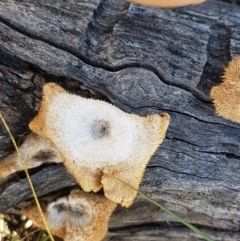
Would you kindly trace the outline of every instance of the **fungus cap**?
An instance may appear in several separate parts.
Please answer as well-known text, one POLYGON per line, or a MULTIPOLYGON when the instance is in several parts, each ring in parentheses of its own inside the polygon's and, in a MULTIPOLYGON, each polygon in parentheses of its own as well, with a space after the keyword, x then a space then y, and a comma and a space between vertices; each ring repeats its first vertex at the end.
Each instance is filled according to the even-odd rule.
POLYGON ((54 143, 64 156, 63 162, 69 172, 73 175, 84 191, 92 191, 97 192, 103 187, 106 196, 112 200, 125 206, 129 206, 133 201, 137 192, 130 190, 122 184, 120 189, 112 175, 116 176, 138 188, 146 166, 151 157, 165 137, 170 118, 168 114, 157 114, 144 117, 126 113, 114 106, 103 101, 83 98, 82 97, 70 94, 54 83, 49 83, 44 86, 43 91, 43 100, 38 114, 30 124, 30 129, 42 136, 50 139, 54 143), (119 188, 118 190, 113 187, 114 182, 119 188))
MULTIPOLYGON (((44 215, 51 231, 55 235, 62 238, 66 241, 98 241, 102 240, 105 236, 107 232, 108 228, 108 224, 109 218, 113 211, 116 207, 116 203, 113 202, 102 195, 95 194, 91 193, 86 193, 77 189, 76 189, 71 192, 69 196, 59 198, 55 201, 49 203, 43 207, 44 215)), ((46 228, 45 227, 35 204, 32 204, 27 207, 22 209, 22 214, 32 220, 35 225, 42 229, 46 228)))
POLYGON ((214 86, 211 90, 210 95, 213 100, 214 106, 216 110, 217 114, 221 115, 223 117, 232 121, 240 123, 240 56, 239 56, 230 61, 228 66, 226 67, 224 71, 223 82, 217 86, 214 86))
MULTIPOLYGON (((51 141, 38 135, 35 133, 31 133, 20 146, 19 150, 25 162, 27 168, 33 168, 39 166, 44 163, 51 163, 49 162, 59 163, 63 162, 63 157, 61 153, 51 141)), ((6 178, 10 175, 18 171, 22 171, 23 169, 19 156, 17 152, 15 152, 0 163, 0 179, 6 178)))

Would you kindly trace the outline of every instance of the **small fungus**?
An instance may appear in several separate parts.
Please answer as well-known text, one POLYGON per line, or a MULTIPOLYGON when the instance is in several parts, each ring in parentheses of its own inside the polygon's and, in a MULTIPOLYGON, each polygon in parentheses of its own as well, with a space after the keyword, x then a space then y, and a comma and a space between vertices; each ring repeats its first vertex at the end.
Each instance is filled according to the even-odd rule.
POLYGON ((31 130, 44 137, 51 140, 61 152, 64 157, 63 162, 65 166, 84 190, 88 192, 92 191, 97 192, 103 187, 105 195, 114 202, 119 203, 123 206, 127 206, 131 205, 136 195, 135 191, 128 188, 113 177, 115 176, 137 188, 142 178, 145 168, 151 157, 163 140, 170 121, 170 117, 167 113, 150 115, 146 117, 142 117, 124 112, 112 105, 103 101, 84 98, 68 93, 59 86, 53 83, 48 83, 43 88, 43 98, 40 109, 38 114, 29 125, 31 130))
MULTIPOLYGON (((66 241, 99 241, 103 239, 107 233, 108 227, 109 218, 113 211, 116 207, 116 203, 113 202, 102 195, 98 194, 88 193, 76 189, 71 192, 69 196, 66 196, 59 198, 55 201, 51 202, 46 205, 42 204, 42 209, 45 217, 50 229, 54 235, 60 237, 66 241)), ((42 229, 45 227, 41 218, 38 212, 37 206, 34 204, 32 204, 27 207, 22 209, 22 214, 28 218, 33 221, 36 226, 42 229)))
MULTIPOLYGON (((33 168, 39 166, 44 163, 52 162, 59 163, 63 162, 63 156, 56 147, 51 141, 40 136, 35 133, 31 133, 19 148, 19 150, 23 158, 26 163, 27 168, 33 168)), ((3 179, 16 172, 23 170, 17 151, 4 160, 3 162, 0 162, 0 179, 3 179)))
POLYGON ((214 86, 211 90, 210 95, 213 100, 214 105, 217 113, 223 117, 232 121, 240 123, 240 56, 234 58, 225 69, 223 78, 223 82, 217 86, 214 86))
POLYGON ((165 8, 180 7, 188 5, 199 4, 204 2, 207 0, 166 0, 168 1, 164 0, 126 0, 133 3, 140 4, 148 6, 157 7, 165 8))

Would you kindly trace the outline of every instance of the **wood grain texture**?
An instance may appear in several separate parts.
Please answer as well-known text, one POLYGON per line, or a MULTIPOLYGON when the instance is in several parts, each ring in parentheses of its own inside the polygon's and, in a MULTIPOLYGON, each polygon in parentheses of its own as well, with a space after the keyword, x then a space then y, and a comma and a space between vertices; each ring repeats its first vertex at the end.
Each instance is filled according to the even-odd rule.
MULTIPOLYGON (((127 112, 143 115, 166 111, 172 116, 166 139, 154 156, 147 168, 141 187, 144 192, 191 222, 203 228, 217 240, 240 240, 239 228, 240 214, 240 125, 216 116, 209 94, 210 88, 220 82, 223 69, 232 58, 240 54, 240 7, 219 1, 210 0, 201 5, 174 9, 156 9, 127 3, 123 0, 81 1, 73 0, 65 1, 57 0, 53 5, 44 0, 39 1, 21 0, 2 0, 0 6, 0 110, 6 119, 17 140, 21 140, 22 135, 29 132, 27 125, 37 112, 41 98, 41 89, 44 82, 55 81, 74 93, 81 94, 80 83, 98 91, 104 95, 115 105, 127 112)), ((139 197, 130 209, 119 209, 112 217, 110 224, 111 230, 106 240, 142 240, 157 240, 162 234, 163 240, 176 240, 177 233, 183 235, 181 240, 200 240, 184 228, 175 223, 170 217, 149 204, 139 197), (174 222, 174 226, 169 229, 165 222, 174 222)), ((5 200, 0 205, 0 212, 31 197, 26 181, 19 182, 12 182, 7 185, 1 185, 0 200, 5 200), (16 192, 7 192, 10 188, 16 192)), ((44 195, 56 189, 73 185, 73 181, 69 175, 49 175, 47 167, 32 175, 38 175, 38 185, 41 190, 40 195, 44 195), (42 174, 47 175, 48 179, 41 179, 42 174), (56 182, 62 184, 56 187, 56 182)), ((0 156, 1 160, 14 150, 6 133, 0 124, 0 156)), ((54 171, 59 174, 64 171, 62 167, 57 165, 54 171)))

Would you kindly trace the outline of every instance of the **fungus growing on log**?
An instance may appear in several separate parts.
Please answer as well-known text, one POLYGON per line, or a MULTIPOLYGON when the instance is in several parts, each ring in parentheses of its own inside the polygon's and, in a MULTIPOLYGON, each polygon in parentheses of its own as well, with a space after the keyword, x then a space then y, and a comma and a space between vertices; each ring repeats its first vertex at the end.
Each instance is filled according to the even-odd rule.
POLYGON ((200 4, 206 1, 206 0, 172 0, 167 0, 169 1, 163 0, 127 0, 127 1, 138 4, 142 4, 148 6, 157 7, 166 8, 179 7, 183 6, 196 4, 200 4))
POLYGON ((127 206, 131 205, 136 195, 135 191, 128 188, 113 177, 115 176, 127 182, 137 189, 144 173, 145 168, 151 157, 163 140, 170 121, 170 117, 167 113, 150 115, 146 117, 142 117, 124 112, 112 105, 103 101, 84 98, 68 93, 59 86, 53 83, 48 83, 43 88, 43 100, 38 114, 30 124, 30 129, 42 136, 49 139, 54 143, 64 156, 63 162, 65 166, 84 190, 88 192, 92 191, 97 192, 103 187, 105 195, 114 202, 119 203, 123 206, 127 206))
MULTIPOLYGON (((116 207, 116 203, 113 202, 102 195, 90 193, 86 193, 77 189, 76 189, 71 192, 69 196, 62 197, 46 205, 42 205, 43 212, 50 229, 54 235, 62 238, 66 241, 98 241, 102 240, 105 236, 107 232, 108 228, 108 224, 109 218, 113 211, 116 207)), ((36 205, 32 204, 27 207, 22 209, 22 214, 26 216, 33 221, 34 224, 43 230, 45 227, 42 220, 40 216, 36 205)))
MULTIPOLYGON (((51 141, 40 136, 35 133, 31 133, 19 148, 19 150, 26 164, 27 168, 33 168, 39 166, 44 163, 49 163, 53 162, 55 163, 59 163, 63 162, 63 156, 56 147, 51 141)), ((4 160, 4 161, 0 163, 0 179, 6 178, 10 175, 18 171, 22 171, 23 169, 19 156, 17 152, 15 152, 4 160)))
POLYGON ((220 85, 216 86, 211 89, 210 95, 213 100, 214 105, 217 113, 223 117, 232 121, 240 123, 240 56, 239 56, 230 61, 228 66, 225 69, 224 75, 223 77, 223 81, 220 85))

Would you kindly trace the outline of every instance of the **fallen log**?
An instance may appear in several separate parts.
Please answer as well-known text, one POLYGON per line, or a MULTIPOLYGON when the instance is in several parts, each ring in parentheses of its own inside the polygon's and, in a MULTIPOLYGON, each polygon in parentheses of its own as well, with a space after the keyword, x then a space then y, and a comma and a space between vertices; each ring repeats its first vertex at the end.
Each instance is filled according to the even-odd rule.
MULTIPOLYGON (((41 99, 41 90, 44 83, 52 81, 61 85, 70 92, 86 96, 94 92, 97 98, 105 98, 124 111, 141 115, 166 112, 172 116, 166 139, 152 158, 145 173, 140 189, 193 224, 203 229, 216 240, 240 240, 239 226, 240 216, 240 181, 239 177, 240 163, 240 125, 217 116, 213 107, 209 94, 211 87, 221 82, 224 67, 234 57, 240 54, 240 6, 213 0, 200 5, 173 9, 159 9, 130 4, 124 1, 105 0, 77 1, 55 1, 54 5, 45 0, 35 2, 28 0, 5 0, 0 2, 0 109, 15 137, 20 145, 23 136, 29 133, 28 124, 37 113, 41 99)), ((160 240, 175 240, 178 236, 182 240, 202 240, 180 224, 139 196, 129 209, 119 208, 111 218, 109 234, 105 240, 160 240)), ((77 185, 73 179, 61 165, 43 167, 32 172, 32 178, 40 197, 50 192, 77 185)), ((0 211, 3 211, 33 197, 24 176, 17 174, 8 180, 3 180, 0 185, 0 211)), ((14 149, 4 128, 0 124, 0 161, 12 153, 14 149)))

